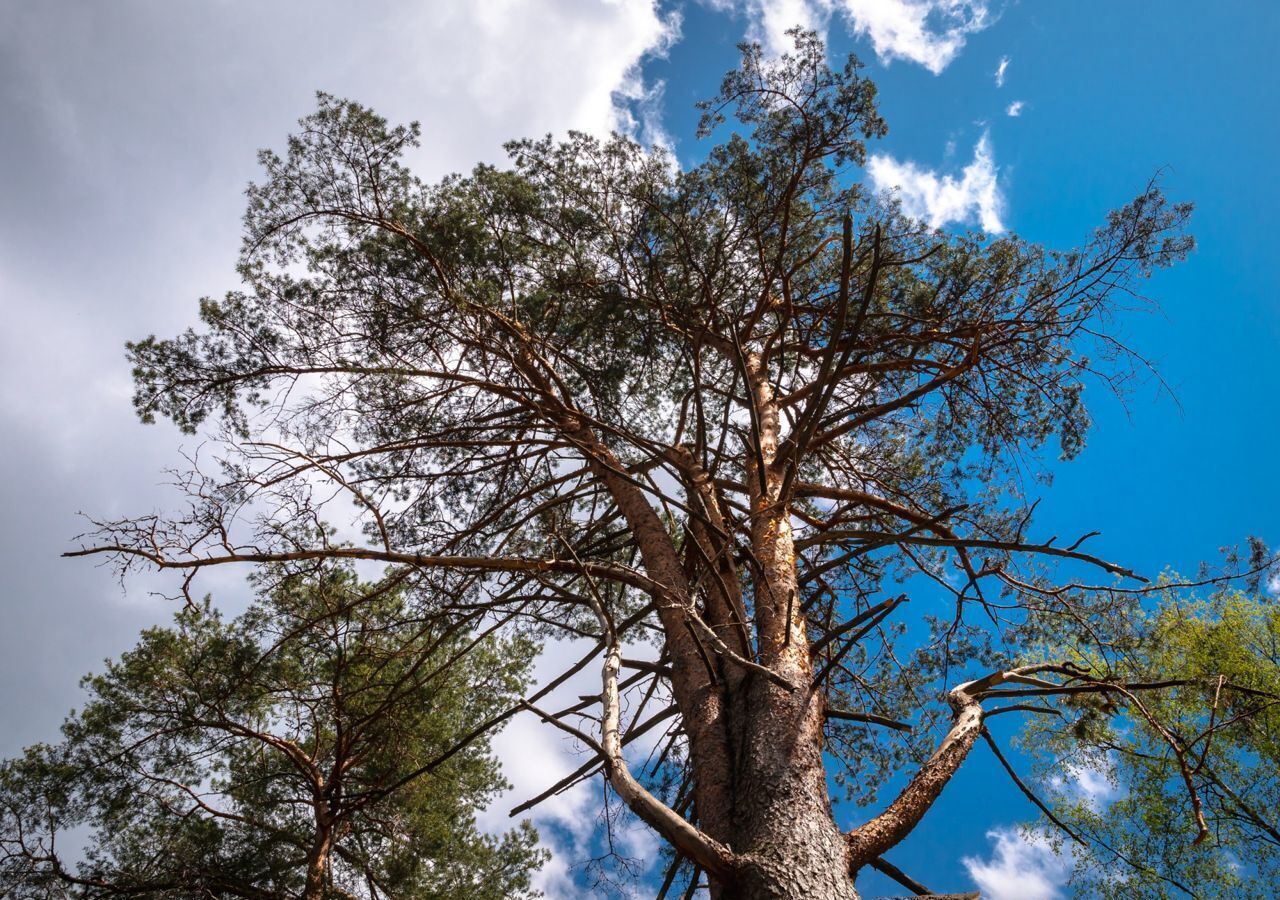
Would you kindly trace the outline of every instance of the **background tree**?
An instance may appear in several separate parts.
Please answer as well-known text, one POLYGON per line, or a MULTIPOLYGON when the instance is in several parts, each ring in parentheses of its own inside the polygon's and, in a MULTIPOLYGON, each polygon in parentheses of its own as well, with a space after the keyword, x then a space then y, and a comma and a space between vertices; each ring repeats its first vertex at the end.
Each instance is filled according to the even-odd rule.
POLYGON ((1280 878, 1280 692, 1280 612, 1271 599, 1225 589, 1198 603, 1170 595, 1153 611, 1133 602, 1107 627, 1105 644, 1078 629, 1040 636, 1049 645, 1114 681, 1162 685, 1162 689, 1131 693, 1103 683, 1083 683, 1036 701, 1048 715, 1037 715, 1019 743, 1032 758, 1045 810, 1044 826, 1076 863, 1074 881, 1086 895, 1100 897, 1267 896, 1280 878), (1079 789, 1079 775, 1103 786, 1089 794, 1079 789))
POLYGON ((67 721, 61 744, 36 746, 0 767, 0 889, 8 897, 493 898, 530 896, 530 874, 542 861, 528 822, 497 840, 476 831, 475 812, 506 786, 482 736, 457 746, 523 689, 528 651, 492 635, 471 635, 410 600, 398 575, 376 584, 360 584, 349 569, 328 565, 282 576, 245 614, 227 622, 206 602, 181 611, 174 627, 149 630, 136 648, 85 682, 91 700, 67 721), (87 833, 87 848, 78 862, 75 845, 87 833))
POLYGON ((417 126, 393 127, 359 105, 324 96, 282 155, 264 151, 265 180, 250 188, 239 292, 201 303, 202 329, 131 345, 141 418, 169 417, 189 432, 220 416, 226 452, 221 473, 190 478, 191 507, 172 517, 107 522, 81 552, 193 573, 212 565, 358 558, 383 561, 457 612, 585 640, 581 661, 520 704, 575 737, 595 755, 574 779, 602 770, 624 803, 675 849, 665 886, 706 876, 715 897, 855 897, 854 877, 911 833, 978 740, 988 708, 1019 686, 1049 690, 1090 677, 1073 658, 1030 658, 1010 627, 1054 619, 1082 627, 1143 580, 1072 541, 1033 538, 1027 471, 1046 442, 1076 454, 1089 426, 1082 395, 1087 380, 1118 389, 1143 365, 1108 331, 1115 311, 1138 300, 1141 279, 1187 254, 1186 206, 1170 204, 1150 185, 1076 250, 1056 253, 1018 239, 933 232, 865 194, 851 174, 884 126, 855 60, 833 71, 816 36, 795 32, 795 52, 770 62, 751 46, 704 111, 702 133, 723 138, 691 169, 622 138, 515 141, 507 171, 485 166, 430 186, 415 179, 400 158, 418 140, 417 126), (555 711, 537 705, 551 687, 603 655, 601 696, 555 711), (336 493, 352 499, 368 540, 348 543, 318 535, 313 523, 336 493), (666 730, 653 766, 633 772, 622 746, 659 725, 666 730), (833 821, 830 774, 864 810, 847 834, 833 821), (625 644, 655 635, 662 646, 657 662, 624 657, 625 644), (950 597, 908 621, 903 603, 923 591, 950 597), (886 804, 876 793, 897 774, 905 786, 886 804))

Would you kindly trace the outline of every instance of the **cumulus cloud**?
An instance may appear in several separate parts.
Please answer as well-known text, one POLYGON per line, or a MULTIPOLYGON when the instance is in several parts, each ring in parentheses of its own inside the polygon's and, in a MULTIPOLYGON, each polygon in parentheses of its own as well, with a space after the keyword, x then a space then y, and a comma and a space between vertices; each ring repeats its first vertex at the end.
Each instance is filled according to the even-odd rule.
MULTIPOLYGON (((1068 878, 1072 865, 1070 857, 1052 844, 1044 832, 1015 827, 998 827, 987 833, 993 845, 989 858, 964 857, 962 863, 988 900, 1056 900, 1064 895, 1062 889, 1068 878)), ((1124 796, 1124 786, 1116 781, 1113 755, 1085 760, 1061 760, 1058 765, 1062 774, 1050 780, 1050 786, 1055 792, 1081 802, 1095 813, 1103 813, 1110 804, 1124 796)))
POLYGON ((884 63, 900 60, 916 63, 937 74, 944 70, 963 48, 968 36, 989 26, 994 19, 989 0, 709 0, 715 8, 744 10, 750 19, 750 36, 775 53, 787 50, 792 45, 785 32, 796 25, 823 32, 833 17, 840 17, 854 35, 869 40, 876 55, 884 63))
POLYGON ((749 0, 744 4, 750 20, 748 35, 751 39, 759 41, 770 53, 779 54, 792 48, 793 42, 786 34, 787 30, 797 26, 822 33, 826 30, 830 10, 825 0, 749 0))
POLYGON ((1010 62, 1010 57, 1006 56, 1002 56, 994 75, 996 86, 1002 88, 1005 82, 1006 72, 1010 62))
POLYGON ((866 169, 873 186, 879 192, 891 192, 901 203, 904 212, 938 229, 952 223, 978 223, 987 233, 999 233, 1005 229, 1001 217, 1004 205, 989 135, 984 133, 975 147, 973 160, 961 170, 960 175, 943 174, 923 168, 911 161, 901 161, 884 154, 875 154, 869 158, 866 169))
POLYGON ((1014 101, 1008 106, 1006 111, 1008 116, 1013 117, 1017 117, 1021 115, 1025 105, 1023 101, 1014 101))
MULTIPOLYGON (((394 26, 411 36, 431 36, 429 50, 408 62, 408 76, 430 95, 429 105, 451 106, 460 101, 467 103, 474 121, 463 135, 467 142, 460 154, 475 153, 474 132, 483 128, 499 140, 573 128, 602 136, 616 129, 650 142, 663 137, 656 113, 662 85, 647 85, 640 72, 643 61, 664 54, 679 37, 679 13, 659 11, 658 0, 618 0, 602 3, 561 0, 545 3, 506 2, 474 3, 469 0, 445 0, 429 4, 398 6, 394 26)), ((419 110, 429 141, 446 138, 452 119, 437 119, 438 128, 419 110)), ((382 81, 386 70, 379 68, 378 77, 382 81)))
POLYGON ((1070 860, 1055 849, 1044 835, 1034 832, 1027 833, 1014 828, 996 828, 986 834, 994 845, 989 858, 963 857, 962 863, 986 900, 1056 900, 1064 896, 1062 889, 1070 872, 1070 860))
POLYGON ((986 28, 993 19, 987 0, 836 0, 835 5, 840 9, 853 31, 869 38, 879 58, 885 62, 901 59, 919 64, 935 74, 941 73, 963 48, 968 35, 986 28))

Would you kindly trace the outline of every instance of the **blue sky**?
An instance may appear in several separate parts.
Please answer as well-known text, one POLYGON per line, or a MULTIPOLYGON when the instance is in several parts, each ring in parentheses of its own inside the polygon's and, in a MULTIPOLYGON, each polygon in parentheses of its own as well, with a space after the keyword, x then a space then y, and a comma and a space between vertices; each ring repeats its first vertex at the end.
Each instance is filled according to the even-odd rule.
MULTIPOLYGON (((426 142, 415 164, 426 177, 501 158, 502 139, 573 128, 602 132, 632 123, 643 137, 665 134, 682 162, 697 160, 692 102, 713 93, 744 35, 771 41, 796 19, 827 30, 834 58, 855 50, 877 82, 890 134, 871 149, 878 187, 900 186, 907 206, 945 226, 998 225, 1054 247, 1072 246, 1156 174, 1173 199, 1194 201, 1198 248, 1188 262, 1150 282, 1161 312, 1135 315, 1122 325, 1133 346, 1156 362, 1176 401, 1151 381, 1121 403, 1095 391, 1095 430, 1086 451, 1070 465, 1057 465, 1037 518, 1046 534, 1102 530, 1098 551, 1150 574, 1169 566, 1186 571, 1250 534, 1280 544, 1280 489, 1268 451, 1277 438, 1271 400, 1280 394, 1280 314, 1271 249, 1274 211, 1279 207, 1280 83, 1274 60, 1280 5, 1258 2, 1103 3, 1096 0, 539 0, 371 2, 357 23, 337 0, 177 5, 158 0, 92 4, 53 0, 0 4, 0 300, 8 327, 0 338, 0 423, 7 435, 0 599, 9 626, 0 638, 0 753, 49 737, 77 696, 77 677, 130 645, 139 627, 169 615, 145 577, 122 588, 104 571, 56 559, 80 527, 77 510, 109 515, 160 509, 172 500, 160 483, 181 442, 171 429, 141 429, 129 409, 122 341, 150 332, 171 333, 193 319, 196 298, 231 287, 243 186, 254 174, 254 149, 280 142, 319 88, 361 100, 396 120, 422 119, 426 142)), ((980 749, 918 831, 890 858, 940 891, 966 888, 976 872, 992 897, 1052 896, 1059 870, 1047 855, 1000 832, 1032 812, 980 749)), ((528 795, 570 763, 553 739, 511 731, 511 779, 528 795)), ((563 841, 547 885, 552 895, 573 896, 566 869, 579 845, 568 827, 598 795, 558 800, 543 820, 563 841)), ((219 582, 229 596, 242 590, 237 575, 219 582)), ((865 892, 896 892, 867 876, 865 892)))
MULTIPOLYGON (((1192 226, 1200 245, 1187 263, 1154 279, 1148 293, 1160 302, 1160 314, 1136 314, 1121 325, 1135 348, 1156 362, 1176 401, 1152 382, 1135 390, 1125 405, 1097 390, 1091 399, 1096 426, 1086 451, 1070 465, 1048 461, 1055 477, 1037 516, 1044 534, 1071 534, 1099 528, 1098 552, 1152 574, 1168 566, 1186 572, 1251 534, 1280 542, 1280 489, 1268 450, 1277 435, 1271 400, 1280 388, 1280 301, 1275 286, 1270 220, 1280 198, 1276 174, 1280 85, 1270 48, 1280 26, 1280 9, 1270 4, 1228 3, 1209 10, 1199 4, 1029 3, 1003 5, 991 26, 967 37, 964 47, 939 75, 902 59, 883 65, 868 45, 832 23, 832 53, 852 49, 868 62, 891 133, 875 151, 960 179, 983 135, 988 135, 1004 226, 1028 238, 1062 248, 1082 241, 1108 210, 1132 196, 1156 173, 1170 196, 1197 204, 1192 226), (1002 88, 993 75, 1006 58, 1002 88), (1022 103, 1018 117, 1007 114, 1012 103, 1022 103)), ((1047 853, 1012 839, 1002 829, 1034 813, 982 747, 959 773, 923 824, 890 858, 937 890, 959 890, 976 871, 988 892, 1017 898, 1045 894, 1063 872, 1047 853), (962 865, 965 855, 980 860, 979 867, 962 865)), ((671 50, 671 81, 678 81, 684 53, 692 72, 712 68, 688 42, 671 50)), ((726 43, 722 23, 703 14, 688 17, 685 34, 702 27, 713 41, 726 43)), ((864 891, 893 890, 864 876, 864 891)), ((993 732, 1011 731, 1013 722, 993 723, 993 732)))
MULTIPOLYGON (((1280 7, 1260 3, 1192 4, 1048 3, 970 4, 988 11, 986 26, 963 34, 963 46, 948 58, 944 50, 879 44, 858 27, 868 4, 809 6, 808 24, 826 25, 833 59, 854 51, 869 65, 891 133, 871 149, 873 183, 888 188, 899 178, 905 201, 946 227, 1000 227, 1059 249, 1082 243, 1105 216, 1157 176, 1171 198, 1195 202, 1196 251, 1187 263, 1152 280, 1148 293, 1159 310, 1138 311, 1120 323, 1120 332, 1160 373, 1121 400, 1096 389, 1090 398, 1096 425, 1085 453, 1068 465, 1045 459, 1054 483, 1045 489, 1037 521, 1045 534, 1078 534, 1099 528, 1098 552, 1150 574, 1169 568, 1189 572, 1252 535, 1280 542, 1280 487, 1267 452, 1277 433, 1270 400, 1280 391, 1280 298, 1275 287, 1271 218, 1280 201, 1276 146, 1280 145, 1280 79, 1270 49, 1280 28, 1280 7), (951 181, 949 201, 920 189, 951 181)), ((1065 871, 1049 852, 1018 840, 1008 827, 1035 814, 984 749, 973 755, 920 828, 889 857, 939 891, 971 886, 975 874, 991 897, 1053 896, 1065 871)), ((691 103, 711 91, 746 29, 769 44, 769 9, 795 12, 807 5, 776 3, 730 13, 704 5, 684 6, 681 40, 644 69, 647 78, 664 80, 660 118, 683 162, 699 159, 691 103)), ((860 880, 865 893, 894 893, 893 885, 870 873, 860 880)), ((856 824, 857 810, 841 809, 846 824, 856 824)))
MULTIPOLYGON (((965 46, 939 74, 902 58, 885 64, 866 40, 831 22, 832 55, 852 49, 868 62, 891 133, 872 151, 961 182, 985 136, 999 196, 999 219, 1007 229, 1057 248, 1082 242, 1103 217, 1157 175, 1171 197, 1196 203, 1193 227, 1200 246, 1187 263, 1154 279, 1148 293, 1160 303, 1159 314, 1135 314, 1121 324, 1133 347, 1155 362, 1173 397, 1154 379, 1121 402, 1096 390, 1091 399, 1096 426, 1086 451, 1070 465, 1046 461, 1055 477, 1037 517, 1044 534, 1072 534, 1100 528, 1099 552, 1151 574, 1169 566, 1187 572, 1249 535, 1280 542, 1280 489, 1267 448, 1276 440, 1271 400, 1280 388, 1280 299, 1276 292, 1270 221, 1280 196, 1276 173, 1280 87, 1270 50, 1280 23, 1280 10, 1269 4, 1228 3, 1209 12, 1200 4, 1027 3, 990 7, 998 15, 989 27, 966 36, 965 46), (1001 86, 994 75, 1006 59, 1001 86)), ((976 872, 989 893, 1014 897, 1049 894, 1063 869, 1045 852, 1012 839, 1004 828, 1035 813, 983 749, 965 765, 921 827, 889 857, 937 890, 959 890, 976 872)), ((685 86, 732 59, 733 26, 701 9, 686 15, 684 42, 673 47, 666 65, 669 104, 685 103, 693 89, 685 86)), ((683 157, 689 117, 674 110, 666 116, 683 157)), ((980 221, 981 195, 975 190, 965 226, 980 221)), ((864 875, 863 890, 892 892, 891 886, 864 875)), ((993 724, 993 732, 1012 731, 1008 722, 993 724)))

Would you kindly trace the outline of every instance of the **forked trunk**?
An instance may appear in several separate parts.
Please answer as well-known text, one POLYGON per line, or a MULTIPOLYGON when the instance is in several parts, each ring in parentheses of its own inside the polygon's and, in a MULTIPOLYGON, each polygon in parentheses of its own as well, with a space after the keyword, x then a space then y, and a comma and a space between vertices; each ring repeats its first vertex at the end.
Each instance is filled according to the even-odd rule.
POLYGON ((762 677, 744 682, 735 710, 736 764, 733 846, 744 862, 735 886, 721 891, 720 897, 747 900, 852 900, 858 896, 849 873, 848 843, 835 823, 828 794, 823 754, 823 695, 813 688, 813 672, 804 613, 800 607, 795 548, 790 514, 778 498, 783 494, 785 464, 778 466, 778 409, 763 369, 751 360, 759 422, 759 455, 747 466, 756 483, 751 525, 755 621, 760 661, 792 685, 790 690, 762 677))

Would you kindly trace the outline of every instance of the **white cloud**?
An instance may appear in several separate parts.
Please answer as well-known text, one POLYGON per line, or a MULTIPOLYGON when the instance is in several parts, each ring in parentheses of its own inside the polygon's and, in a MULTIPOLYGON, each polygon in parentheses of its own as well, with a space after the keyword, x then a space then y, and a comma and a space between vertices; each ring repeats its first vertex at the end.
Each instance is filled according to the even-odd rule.
POLYGON ((1005 82, 1006 72, 1010 62, 1010 57, 1003 55, 994 74, 995 81, 998 88, 1002 88, 1005 82))
POLYGON ((1075 786, 1085 803, 1092 809, 1100 812, 1123 793, 1113 782, 1108 773, 1091 768, 1082 768, 1072 772, 1075 786))
POLYGON ((911 161, 900 161, 884 154, 875 154, 869 158, 866 171, 876 191, 892 191, 900 201, 904 212, 938 229, 952 223, 977 222, 988 233, 999 233, 1005 229, 1001 218, 1004 202, 999 186, 989 134, 984 133, 975 147, 973 160, 957 176, 924 169, 911 161))
POLYGON ((184 158, 218 171, 244 160, 252 168, 256 148, 281 138, 313 105, 313 91, 320 89, 367 104, 394 122, 421 120, 425 136, 418 173, 430 177, 502 157, 502 141, 574 129, 602 135, 633 124, 631 103, 653 95, 639 73, 644 60, 661 55, 679 38, 680 16, 660 8, 661 0, 436 0, 427 4, 397 0, 376 4, 354 29, 346 6, 336 0, 282 0, 268 5, 236 3, 175 7, 160 14, 149 0, 124 0, 68 18, 69 0, 50 0, 16 14, 0 38, 0 53, 24 89, 11 93, 42 119, 36 128, 53 139, 90 185, 130 184, 143 172, 173 170, 184 158), (150 140, 115 140, 115 135, 146 135, 150 140), (173 153, 175 142, 192 145, 173 153))
MULTIPOLYGON (((647 140, 645 131, 658 135, 655 103, 662 87, 646 85, 639 70, 644 59, 663 55, 679 37, 679 13, 660 13, 657 0, 564 0, 534 3, 519 0, 446 0, 399 9, 393 27, 410 35, 431 35, 429 51, 410 61, 404 78, 430 93, 430 106, 465 105, 473 122, 464 132, 488 131, 499 141, 572 128, 600 135, 619 129, 647 140)), ((420 109, 411 114, 422 118, 426 143, 447 139, 457 120, 446 117, 431 119, 420 109)), ((461 153, 475 152, 472 146, 465 146, 461 153)))
POLYGON ((632 137, 647 146, 664 148, 670 151, 674 146, 674 140, 665 128, 661 116, 665 82, 660 80, 649 85, 642 77, 637 67, 614 94, 620 102, 616 106, 616 130, 632 137))
POLYGON ((883 62, 902 59, 919 64, 935 74, 941 73, 962 49, 969 34, 982 30, 991 24, 992 16, 986 0, 833 0, 842 12, 855 34, 866 36, 883 62))
POLYGON ((829 12, 826 3, 821 0, 749 0, 747 5, 751 23, 749 38, 760 41, 769 52, 776 54, 790 50, 793 44, 785 31, 796 26, 825 33, 829 12))
POLYGON ((621 853, 643 863, 659 860, 662 845, 655 831, 636 817, 627 817, 619 826, 615 837, 621 853))
POLYGON ((1109 753, 1102 757, 1090 757, 1082 759, 1069 759, 1059 760, 1059 769, 1063 774, 1050 780, 1051 787, 1083 803, 1094 812, 1102 812, 1114 801, 1124 796, 1127 791, 1117 779, 1114 754, 1109 753))
MULTIPOLYGON (((1072 865, 1070 856, 1052 844, 1043 831, 1012 827, 998 827, 987 833, 994 845, 990 858, 966 857, 961 861, 987 900, 1056 900, 1064 895, 1062 889, 1068 878, 1072 865)), ((1049 782, 1055 792, 1079 801, 1096 813, 1100 813, 1125 793, 1123 786, 1117 783, 1114 768, 1114 758, 1109 754, 1104 757, 1059 761, 1060 774, 1049 782)))
POLYGON ((1019 100, 1013 102, 1008 106, 1006 111, 1008 116, 1012 117, 1016 117, 1020 116, 1025 106, 1024 102, 1019 100))
POLYGON ((944 70, 962 49, 968 36, 989 26, 993 20, 989 0, 736 0, 707 0, 715 9, 743 9, 750 18, 750 37, 760 41, 772 53, 788 50, 792 43, 785 35, 786 30, 797 25, 823 32, 834 15, 841 16, 852 33, 869 40, 878 58, 885 63, 900 59, 921 65, 936 75, 944 70))
MULTIPOLYGON (((492 802, 477 818, 479 826, 490 833, 501 833, 513 825, 508 812, 515 806, 535 796, 574 771, 588 758, 570 736, 527 713, 518 714, 492 741, 492 748, 511 787, 492 802)), ((578 895, 571 868, 574 863, 588 857, 588 846, 598 824, 599 784, 592 778, 550 797, 520 817, 530 818, 539 829, 540 842, 553 855, 537 876, 535 886, 550 898, 568 898, 578 895)), ((583 655, 584 644, 566 640, 547 641, 534 666, 533 684, 547 683, 583 655)), ((596 666, 587 666, 541 702, 544 709, 560 709, 578 696, 598 689, 596 666)))
POLYGON ((980 890, 984 900, 1056 900, 1064 895, 1061 889, 1067 879, 1070 869, 1070 861, 1056 850, 1044 836, 1036 833, 1025 833, 1015 828, 995 828, 987 835, 995 844, 990 858, 964 857, 962 863, 980 890))

